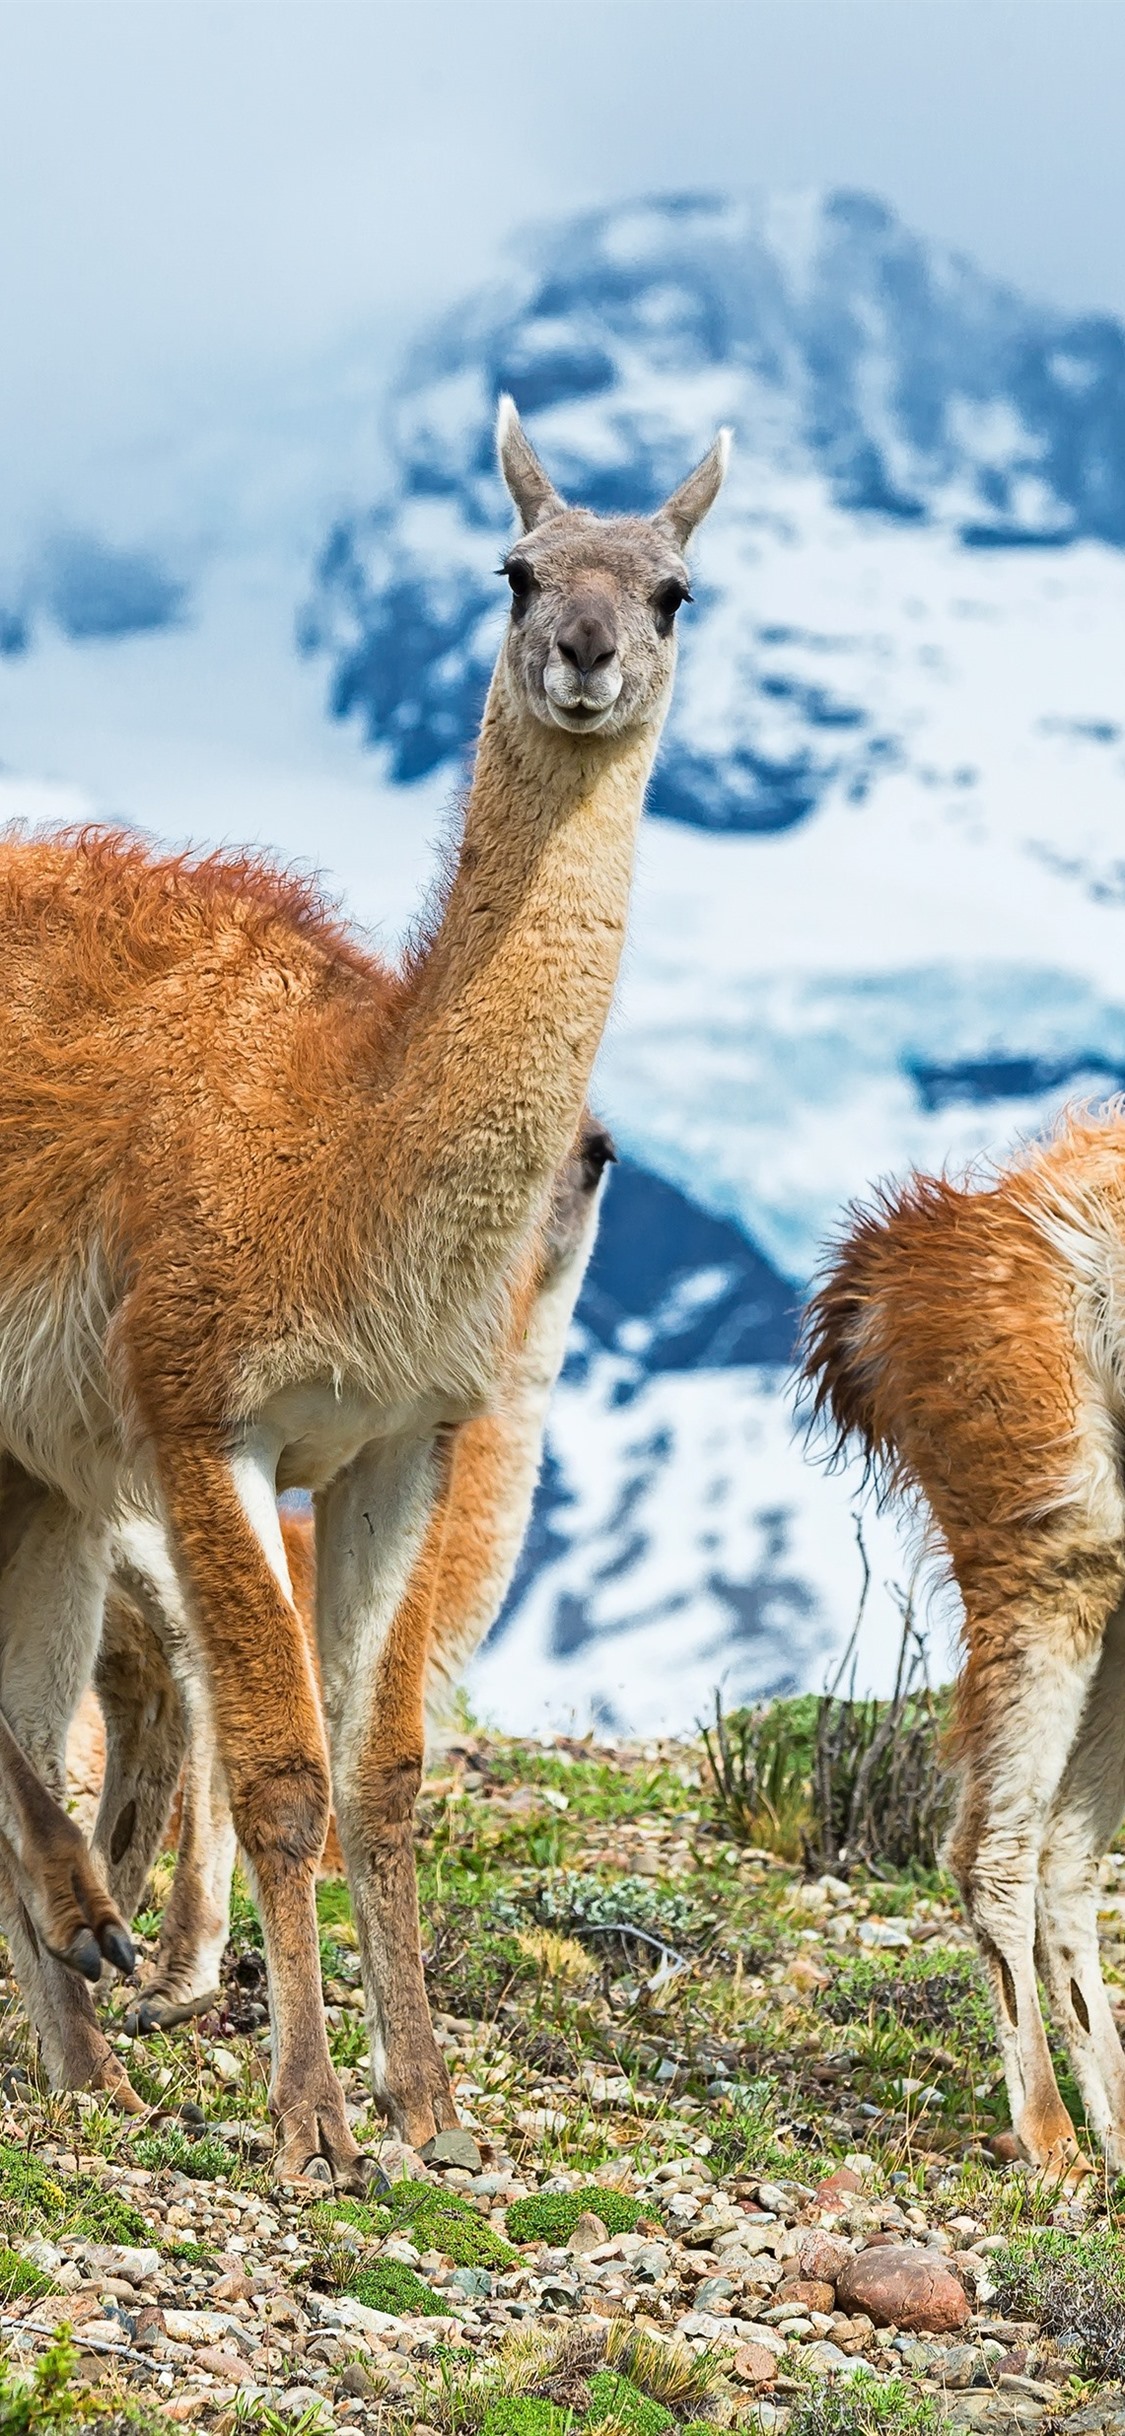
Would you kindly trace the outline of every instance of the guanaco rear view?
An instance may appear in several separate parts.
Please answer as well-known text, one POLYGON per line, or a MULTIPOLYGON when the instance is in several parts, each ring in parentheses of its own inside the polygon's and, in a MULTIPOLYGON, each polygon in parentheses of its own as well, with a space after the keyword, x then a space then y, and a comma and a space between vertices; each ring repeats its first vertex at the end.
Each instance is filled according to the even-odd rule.
POLYGON ((1097 1932, 1098 1863, 1125 1811, 1125 1114, 1111 1110, 1101 1121, 1072 1117, 1055 1138, 976 1188, 918 1176, 853 1217, 824 1272, 808 1313, 807 1376, 842 1440, 855 1440, 890 1483, 923 1493, 963 1599, 965 1652, 953 1749, 962 1790, 948 1850, 989 1976, 1015 2132, 1025 2158, 1054 2175, 1081 2174, 1087 2166, 1053 2072, 1036 1986, 1041 1974, 1093 2128, 1114 2171, 1125 2171, 1125 2057, 1101 1974, 1097 1932))

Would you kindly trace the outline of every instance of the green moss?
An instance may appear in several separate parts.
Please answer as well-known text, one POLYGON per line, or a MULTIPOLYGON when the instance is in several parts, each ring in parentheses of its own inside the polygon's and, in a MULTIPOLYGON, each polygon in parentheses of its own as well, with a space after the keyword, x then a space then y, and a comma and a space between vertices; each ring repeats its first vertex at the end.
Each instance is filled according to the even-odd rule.
POLYGON ((181 2238, 166 2245, 164 2255, 169 2261, 202 2267, 213 2266, 216 2262, 216 2254, 212 2249, 189 2238, 181 2238))
POLYGON ((569 2193, 543 2193, 513 2202, 507 2211, 506 2221, 509 2233, 516 2243, 545 2241, 560 2245, 568 2241, 580 2217, 587 2213, 596 2214, 605 2225, 610 2236, 635 2231, 642 2210, 638 2202, 617 2191, 590 2185, 569 2193))
POLYGON ((661 2436, 675 2424, 673 2414, 665 2405, 646 2396, 627 2378, 610 2368, 598 2370, 590 2384, 590 2401, 587 2425, 592 2428, 603 2420, 610 2420, 633 2436, 661 2436))
POLYGON ((51 2288, 51 2279, 8 2247, 0 2247, 0 2305, 6 2304, 17 2298, 48 2293, 51 2288))
POLYGON ((222 2140, 205 2135, 193 2140, 178 2126, 170 2125, 157 2132, 142 2136, 136 2142, 133 2153, 137 2165, 152 2172, 167 2169, 201 2180, 213 2180, 230 2176, 232 2153, 222 2140))
POLYGON ((329 2234, 334 2225, 340 2222, 348 2223, 368 2238, 379 2238, 387 2233, 392 2223, 391 2212, 382 2205, 355 2200, 345 2197, 318 2204, 308 2211, 307 2222, 315 2229, 329 2234))
POLYGON ((433 2314, 434 2298, 428 2285, 407 2264, 387 2258, 353 2276, 347 2288, 349 2295, 367 2307, 396 2316, 433 2314))
POLYGON ((45 2223, 58 2224, 70 2211, 74 2201, 65 2184, 43 2166, 30 2152, 0 2145, 0 2226, 7 2235, 25 2233, 45 2223))
POLYGON ((125 2200, 116 2191, 95 2186, 84 2191, 76 2230, 95 2238, 112 2244, 151 2246, 153 2239, 153 2227, 137 2208, 125 2200))
POLYGON ((481 2436, 568 2436, 574 2425, 573 2414, 541 2398, 525 2396, 510 2396, 495 2401, 488 2407, 482 2423, 481 2436))
POLYGON ((409 2229, 410 2238, 420 2250, 434 2249, 451 2258, 455 2266, 477 2266, 502 2269, 517 2263, 515 2250, 458 2194, 432 2184, 407 2181, 394 2186, 386 2201, 394 2224, 409 2229))

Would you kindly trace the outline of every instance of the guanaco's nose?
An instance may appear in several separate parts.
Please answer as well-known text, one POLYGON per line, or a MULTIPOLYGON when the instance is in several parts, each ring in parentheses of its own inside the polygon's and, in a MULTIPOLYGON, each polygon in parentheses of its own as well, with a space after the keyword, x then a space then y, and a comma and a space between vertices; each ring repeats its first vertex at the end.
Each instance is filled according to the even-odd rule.
POLYGON ((586 605, 573 608, 560 625, 556 634, 557 647, 561 656, 571 664, 583 679, 615 658, 617 648, 615 627, 611 618, 603 608, 586 605))

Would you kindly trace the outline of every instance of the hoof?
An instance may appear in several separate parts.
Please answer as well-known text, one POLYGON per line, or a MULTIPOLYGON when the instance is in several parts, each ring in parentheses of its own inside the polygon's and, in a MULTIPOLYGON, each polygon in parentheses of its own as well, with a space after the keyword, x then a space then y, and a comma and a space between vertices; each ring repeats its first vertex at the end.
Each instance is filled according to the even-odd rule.
POLYGON ((124 2068, 111 2052, 88 2086, 101 2090, 109 2100, 127 2114, 151 2116, 152 2110, 133 2088, 124 2068))
POLYGON ((136 1956, 132 1940, 118 1922, 106 1922, 96 1933, 91 1927, 83 1927, 71 1940, 65 1949, 49 1948, 67 1966, 92 1983, 98 1983, 104 1959, 127 1977, 135 1968, 136 1956))
POLYGON ((145 1996, 124 2017, 122 2027, 126 2036, 135 2037, 167 2030, 212 2010, 220 2000, 221 1990, 213 1989, 193 1998, 179 2001, 167 1999, 155 1993, 145 1996))
POLYGON ((84 1929, 71 1942, 61 1957, 67 1966, 92 1983, 97 1983, 101 1976, 103 1956, 92 1930, 84 1929))
POLYGON ((123 1928, 111 1924, 102 1933, 102 1949, 106 1958, 124 1975, 130 1975, 136 1966, 136 1952, 132 1941, 123 1928))

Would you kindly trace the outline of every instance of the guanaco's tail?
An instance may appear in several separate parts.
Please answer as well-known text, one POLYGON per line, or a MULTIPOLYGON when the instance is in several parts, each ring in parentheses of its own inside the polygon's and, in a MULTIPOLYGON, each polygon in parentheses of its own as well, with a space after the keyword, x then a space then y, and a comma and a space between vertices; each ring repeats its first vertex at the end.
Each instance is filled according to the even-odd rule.
POLYGON ((809 1391, 812 1418, 827 1423, 838 1451, 857 1446, 870 1466, 880 1469, 895 1461, 892 1415, 889 1410, 894 1343, 886 1288, 903 1215, 902 1202, 887 1195, 870 1207, 852 1206, 846 1227, 821 1269, 804 1317, 801 1373, 809 1391))

